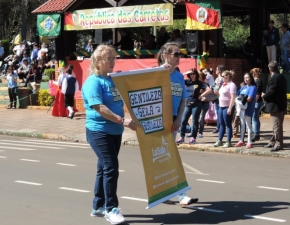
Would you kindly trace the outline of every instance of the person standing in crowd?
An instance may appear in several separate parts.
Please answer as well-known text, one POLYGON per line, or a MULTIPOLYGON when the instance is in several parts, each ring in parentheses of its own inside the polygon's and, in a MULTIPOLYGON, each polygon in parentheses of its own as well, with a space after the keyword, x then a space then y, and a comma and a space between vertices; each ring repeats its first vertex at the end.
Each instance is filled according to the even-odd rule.
POLYGON ((268 39, 267 48, 268 62, 275 61, 277 60, 277 55, 276 57, 277 51, 277 47, 280 40, 280 36, 278 28, 274 27, 274 21, 272 20, 270 20, 268 24, 269 27, 268 32, 268 39))
POLYGON ((159 31, 159 35, 157 39, 157 49, 160 49, 170 38, 167 32, 165 27, 161 27, 159 31))
POLYGON ((67 78, 63 79, 62 88, 62 93, 64 94, 64 98, 65 106, 68 110, 69 112, 69 116, 67 117, 73 119, 75 113, 73 109, 74 105, 74 97, 75 93, 79 90, 79 85, 77 80, 72 74, 72 69, 70 68, 69 67, 66 71, 67 76, 65 77, 67 78))
POLYGON ((86 51, 92 53, 94 51, 93 46, 93 39, 89 39, 87 46, 85 48, 86 51))
POLYGON ((245 55, 245 57, 249 62, 251 66, 251 68, 257 67, 257 52, 256 45, 254 44, 251 36, 250 35, 247 39, 247 41, 243 47, 243 51, 245 55))
POLYGON ((278 72, 278 65, 276 61, 271 61, 268 66, 272 78, 269 79, 265 94, 262 94, 263 99, 266 101, 265 112, 270 113, 273 129, 273 135, 268 144, 263 147, 267 148, 271 148, 272 152, 278 151, 283 149, 283 129, 284 115, 286 114, 287 104, 287 80, 283 75, 278 72))
POLYGON ((267 71, 268 59, 267 53, 268 39, 269 38, 268 31, 267 29, 264 29, 262 33, 261 49, 260 54, 261 52, 261 67, 263 71, 267 71))
POLYGON ((86 80, 82 88, 82 97, 84 101, 84 106, 86 110, 86 132, 87 140, 93 150, 98 157, 97 174, 95 183, 93 205, 91 216, 105 216, 106 220, 113 224, 119 224, 125 222, 125 218, 123 217, 119 208, 118 209, 117 187, 119 172, 119 167, 118 156, 120 149, 122 138, 122 134, 124 130, 124 126, 136 131, 136 124, 130 119, 124 119, 124 104, 120 95, 108 73, 112 73, 115 65, 115 52, 113 48, 107 45, 99 45, 93 53, 91 57, 91 61, 89 71, 89 76, 86 80))
POLYGON ((210 86, 208 87, 212 87, 214 83, 214 79, 212 73, 213 75, 213 70, 212 68, 208 68, 204 70, 204 72, 206 75, 205 81, 203 82, 205 82, 210 86))
MULTIPOLYGON (((209 108, 209 101, 205 101, 203 96, 202 98, 201 96, 201 110, 199 120, 199 131, 198 138, 203 138, 203 134, 205 123, 205 116, 209 108)), ((209 88, 210 86, 206 81, 207 75, 203 73, 200 73, 199 80, 207 86, 211 92, 212 92, 210 88, 209 88)))
POLYGON ((234 146, 239 147, 241 147, 245 145, 244 140, 245 130, 245 126, 247 126, 248 134, 248 141, 246 147, 247 148, 253 148, 252 141, 252 126, 251 122, 252 118, 255 108, 257 89, 253 75, 250 73, 246 73, 244 76, 244 80, 245 84, 240 91, 241 96, 242 95, 247 96, 247 107, 245 111, 245 115, 241 116, 240 117, 241 128, 240 137, 240 141, 234 146))
POLYGON ((13 64, 8 67, 8 71, 6 77, 6 78, 8 82, 8 91, 10 102, 10 103, 7 109, 16 109, 17 98, 16 98, 17 80, 17 74, 14 70, 13 64))
POLYGON ((237 90, 236 86, 232 81, 233 78, 235 74, 234 71, 223 71, 221 77, 223 78, 223 82, 222 87, 218 90, 214 90, 215 94, 219 96, 219 105, 218 118, 220 125, 219 135, 218 139, 214 145, 214 147, 217 147, 222 146, 225 148, 231 147, 232 131, 232 122, 233 116, 234 106, 237 90), (225 132, 227 132, 227 141, 223 146, 222 140, 224 136, 225 132))
MULTIPOLYGON (((240 116, 237 115, 237 107, 235 107, 233 118, 232 127, 233 125, 233 138, 239 138, 240 136, 239 137, 238 133, 240 126, 240 116)), ((240 94, 241 89, 242 91, 242 87, 246 84, 243 82, 240 83, 240 88, 238 92, 237 91, 237 96, 241 95, 240 94)))
POLYGON ((26 83, 25 82, 24 78, 26 78, 28 74, 30 65, 29 66, 28 60, 27 58, 23 58, 22 63, 22 64, 18 69, 18 75, 19 79, 22 79, 22 83, 26 83))
POLYGON ((59 73, 58 80, 53 82, 54 85, 57 85, 58 89, 56 94, 55 97, 54 104, 53 102, 52 116, 61 117, 66 117, 69 115, 67 110, 65 106, 64 99, 64 95, 62 92, 62 85, 63 81, 67 78, 67 76, 65 72, 65 68, 62 67, 58 69, 59 71, 59 73))
POLYGON ((254 78, 256 84, 257 90, 256 100, 254 112, 252 118, 252 120, 254 135, 252 139, 252 143, 253 142, 260 140, 260 113, 264 105, 264 102, 262 97, 261 96, 264 89, 263 80, 262 82, 261 76, 261 72, 262 72, 260 68, 255 68, 250 71, 254 78))
POLYGON ((0 68, 2 66, 2 62, 4 58, 4 52, 5 54, 4 49, 2 46, 2 43, 0 40, 0 68))
MULTIPOLYGON (((185 80, 185 84, 188 96, 186 106, 182 116, 180 137, 177 142, 177 144, 181 144, 184 143, 185 134, 186 128, 186 126, 191 115, 192 117, 192 121, 191 134, 187 136, 190 137, 189 144, 195 144, 199 126, 198 127, 198 123, 202 107, 202 104, 201 99, 205 96, 211 92, 211 90, 205 83, 200 81, 199 78, 200 75, 198 71, 194 68, 184 73, 189 79, 185 80)), ((203 74, 202 71, 201 74, 203 74)))
MULTIPOLYGON (((218 65, 216 69, 216 72, 217 78, 216 78, 214 83, 211 87, 211 89, 216 93, 215 91, 217 91, 217 93, 222 86, 224 78, 221 76, 223 71, 225 71, 225 66, 223 65, 218 65)), ((219 98, 218 98, 213 102, 215 105, 216 113, 218 116, 219 108, 219 98)), ((219 117, 217 117, 217 126, 213 132, 211 133, 219 133, 220 124, 219 121, 219 117)))
MULTIPOLYGON (((177 70, 180 60, 182 54, 180 51, 179 45, 176 43, 168 42, 162 46, 157 56, 157 61, 159 66, 170 66, 170 77, 172 93, 172 108, 173 122, 171 130, 174 136, 174 141, 176 138, 177 132, 180 126, 182 116, 186 104, 187 96, 184 79, 183 75, 177 70)), ((186 195, 186 193, 183 193, 178 196, 179 202, 181 206, 185 206, 189 205, 198 201, 198 198, 191 198, 186 195)))
POLYGON ((31 52, 31 57, 30 57, 32 62, 36 63, 38 59, 38 54, 39 52, 38 45, 39 44, 35 43, 33 45, 33 50, 31 52))
POLYGON ((283 69, 283 73, 284 71, 289 73, 290 71, 290 64, 289 59, 290 55, 290 33, 288 30, 288 24, 283 24, 281 29, 283 33, 281 37, 280 47, 281 51, 281 65, 283 69))

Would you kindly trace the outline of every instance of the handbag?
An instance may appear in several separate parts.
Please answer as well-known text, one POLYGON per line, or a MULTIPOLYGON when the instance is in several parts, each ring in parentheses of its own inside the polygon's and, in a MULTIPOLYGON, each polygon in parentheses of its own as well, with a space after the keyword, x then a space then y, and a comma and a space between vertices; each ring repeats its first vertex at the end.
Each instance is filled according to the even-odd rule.
POLYGON ((202 97, 201 101, 206 102, 210 102, 214 101, 219 97, 215 94, 213 93, 215 92, 212 92, 207 95, 203 97, 202 97))

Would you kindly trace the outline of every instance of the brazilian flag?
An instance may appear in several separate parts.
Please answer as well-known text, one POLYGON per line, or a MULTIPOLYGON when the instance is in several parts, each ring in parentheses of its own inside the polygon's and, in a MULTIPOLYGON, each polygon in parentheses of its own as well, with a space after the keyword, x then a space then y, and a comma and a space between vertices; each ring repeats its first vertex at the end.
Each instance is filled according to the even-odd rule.
POLYGON ((37 15, 37 35, 41 36, 52 37, 56 37, 60 35, 61 27, 61 15, 59 14, 41 14, 37 15))

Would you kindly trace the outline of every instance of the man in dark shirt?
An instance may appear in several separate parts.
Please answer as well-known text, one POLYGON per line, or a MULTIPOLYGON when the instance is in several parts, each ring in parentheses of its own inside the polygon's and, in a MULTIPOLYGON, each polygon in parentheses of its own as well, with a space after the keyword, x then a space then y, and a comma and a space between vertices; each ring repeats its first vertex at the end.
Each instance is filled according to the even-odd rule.
POLYGON ((161 27, 159 31, 160 33, 158 37, 157 44, 157 48, 160 49, 170 38, 167 32, 165 27, 161 27))

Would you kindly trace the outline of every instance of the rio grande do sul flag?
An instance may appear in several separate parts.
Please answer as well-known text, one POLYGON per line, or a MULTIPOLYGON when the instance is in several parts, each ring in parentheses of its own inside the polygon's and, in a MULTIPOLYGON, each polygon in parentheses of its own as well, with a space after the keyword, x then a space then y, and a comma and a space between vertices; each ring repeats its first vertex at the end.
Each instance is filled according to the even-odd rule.
POLYGON ((222 28, 220 10, 219 4, 214 3, 220 1, 215 1, 211 0, 213 1, 206 1, 208 2, 200 1, 195 1, 195 4, 190 3, 186 3, 187 20, 186 29, 189 30, 205 30, 218 29, 222 28), (213 4, 210 3, 212 2, 213 4))

